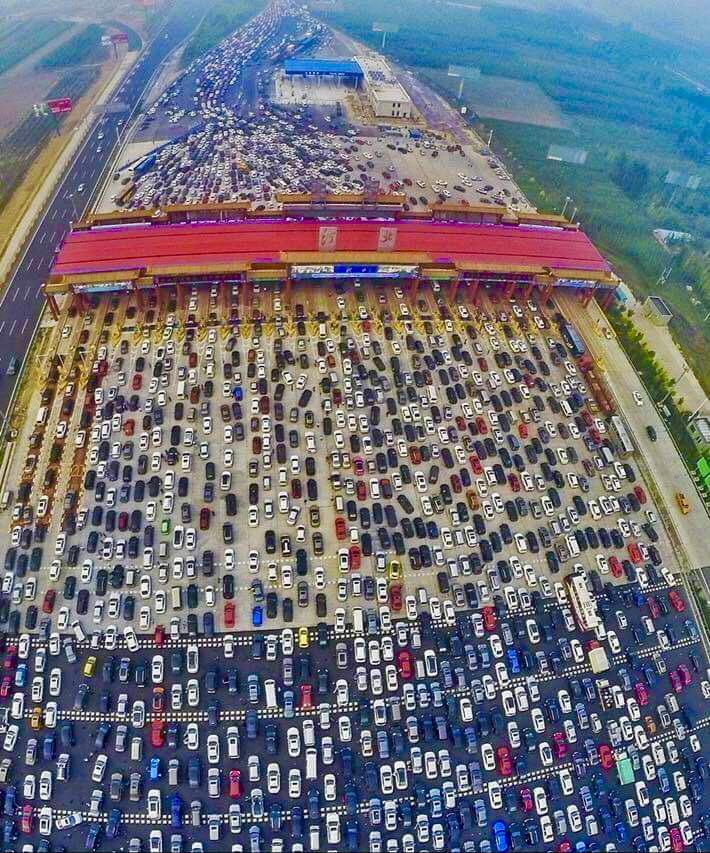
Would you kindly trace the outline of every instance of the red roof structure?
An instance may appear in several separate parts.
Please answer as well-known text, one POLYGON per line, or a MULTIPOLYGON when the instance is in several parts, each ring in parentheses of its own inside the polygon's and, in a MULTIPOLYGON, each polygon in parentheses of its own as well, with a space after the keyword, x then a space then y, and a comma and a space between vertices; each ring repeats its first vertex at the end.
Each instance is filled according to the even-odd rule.
POLYGON ((311 219, 296 221, 279 219, 173 224, 142 224, 93 228, 70 232, 62 244, 51 272, 52 279, 90 274, 125 273, 150 274, 150 270, 169 268, 179 274, 179 268, 214 267, 276 263, 328 263, 329 258, 342 260, 343 255, 352 256, 353 263, 367 255, 371 263, 379 253, 387 263, 411 263, 414 256, 425 262, 494 272, 539 271, 570 277, 570 273, 602 279, 611 275, 611 268, 586 235, 578 230, 529 225, 480 224, 442 221, 321 220, 311 219))

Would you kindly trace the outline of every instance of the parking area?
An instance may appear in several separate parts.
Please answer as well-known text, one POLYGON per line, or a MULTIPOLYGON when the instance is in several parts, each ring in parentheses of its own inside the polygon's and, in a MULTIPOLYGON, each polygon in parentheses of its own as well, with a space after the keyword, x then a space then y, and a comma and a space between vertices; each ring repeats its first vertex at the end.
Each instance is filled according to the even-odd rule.
POLYGON ((526 849, 614 841, 618 849, 698 847, 707 828, 705 704, 708 698, 707 663, 671 548, 632 458, 622 456, 561 334, 557 305, 502 299, 491 289, 473 303, 463 289, 454 303, 435 284, 414 294, 396 281, 354 287, 331 283, 298 286, 289 297, 270 285, 224 284, 154 292, 139 306, 129 294, 100 295, 82 311, 65 309, 56 333, 57 355, 41 391, 16 503, 7 508, 0 623, 7 634, 0 697, 10 711, 5 731, 6 844, 15 832, 61 839, 67 846, 141 838, 144 849, 225 849, 396 849, 526 849))

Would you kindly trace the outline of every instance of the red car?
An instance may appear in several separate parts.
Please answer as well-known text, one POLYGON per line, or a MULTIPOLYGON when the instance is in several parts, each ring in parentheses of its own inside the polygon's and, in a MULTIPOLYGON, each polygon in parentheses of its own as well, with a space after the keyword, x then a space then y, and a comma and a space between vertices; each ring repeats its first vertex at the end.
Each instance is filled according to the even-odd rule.
POLYGON ((243 790, 241 782, 241 772, 237 769, 231 769, 229 772, 229 797, 233 799, 237 799, 241 797, 243 793, 243 790))
POLYGON ((647 502, 647 498, 646 494, 644 490, 640 485, 636 485, 633 490, 640 504, 644 504, 647 502))
POLYGON ((54 608, 56 597, 56 590, 52 589, 48 589, 45 594, 42 605, 42 611, 47 614, 51 614, 54 608))
POLYGON ((553 733, 552 742, 553 750, 556 758, 561 759, 565 757, 568 751, 568 747, 563 732, 558 731, 553 733))
POLYGON ((627 550, 630 558, 633 563, 637 565, 641 564, 643 561, 643 557, 638 546, 634 543, 629 543, 627 546, 627 550))
POLYGON ((560 842, 557 848, 557 853, 572 853, 573 848, 571 843, 568 839, 564 839, 560 841, 560 842))
POLYGON ((645 686, 642 682, 638 682, 634 685, 634 689, 637 701, 640 706, 644 706, 648 703, 649 699, 648 692, 645 686))
POLYGON ((687 686, 692 683, 692 676, 686 664, 682 663, 678 665, 677 670, 678 674, 681 679, 683 686, 687 686))
POLYGON ((414 446, 410 446, 409 451, 410 459, 413 464, 421 464, 421 456, 420 452, 418 448, 414 446))
POLYGON ((312 685, 308 684, 305 684, 300 686, 301 698, 300 703, 300 707, 309 709, 313 707, 312 692, 312 685))
POLYGON ((7 648, 6 656, 3 662, 3 670, 13 670, 16 668, 17 660, 17 646, 12 645, 7 648))
POLYGON ((292 480, 291 487, 292 497, 298 499, 302 498, 302 485, 300 479, 296 478, 292 480))
POLYGON ((477 475, 483 474, 483 468, 480 461, 476 455, 470 455, 469 458, 469 462, 473 471, 477 475))
POLYGON ((465 421, 462 416, 459 415, 454 419, 458 429, 463 432, 467 431, 467 426, 465 421))
POLYGON ((671 590, 668 595, 669 601, 674 610, 678 612, 683 612, 686 607, 685 601, 677 590, 671 590))
POLYGON ((398 584, 393 584, 389 589, 389 595, 390 605, 393 611, 400 612, 402 608, 403 603, 401 586, 398 584))
POLYGON ((525 439, 529 437, 527 424, 521 422, 518 426, 518 430, 520 438, 525 439))
POLYGON ((225 626, 229 628, 233 628, 235 624, 235 606, 233 602, 229 601, 224 604, 224 618, 225 626))
POLYGON ((481 610, 485 630, 491 632, 496 629, 497 621, 495 612, 492 607, 486 606, 481 610))
POLYGON ((519 794, 520 794, 521 805, 524 812, 529 812, 533 810, 534 806, 532 795, 530 789, 525 787, 520 790, 519 794))
POLYGON ((653 619, 658 618, 661 614, 660 608, 654 596, 648 596, 647 603, 650 614, 653 619))
POLYGON ((132 389, 135 391, 140 390, 142 386, 142 375, 139 373, 134 374, 132 381, 132 389))
POLYGON ((132 436, 134 433, 135 425, 135 421, 132 419, 128 419, 124 424, 124 434, 127 436, 132 436))
POLYGON ((347 535, 347 531, 345 522, 344 517, 336 516, 335 520, 335 524, 336 538, 340 541, 344 540, 347 535))
POLYGON ((351 545, 349 549, 349 554, 350 566, 351 570, 357 571, 361 565, 361 548, 357 545, 351 545))
POLYGON ((683 853, 684 845, 680 831, 677 827, 672 827, 669 831, 670 840, 672 853, 683 853))
POLYGON ((404 649, 397 654, 397 664, 401 678, 408 680, 412 678, 413 672, 412 659, 411 654, 408 650, 404 649))
POLYGON ((23 834, 32 834, 33 828, 33 809, 31 805, 27 804, 23 806, 21 814, 21 830, 23 834))
POLYGON ((359 457, 355 457, 353 461, 354 469, 356 476, 362 476, 365 472, 365 468, 364 461, 359 457))
POLYGON ((0 685, 0 699, 7 699, 10 693, 13 686, 13 677, 10 675, 5 675, 2 680, 2 682, 0 685))
POLYGON ((675 693, 680 693, 683 688, 683 684, 680 676, 676 670, 670 670, 668 674, 671 685, 675 693))
POLYGON ((162 713, 165 709, 165 692, 164 688, 160 686, 153 687, 152 706, 152 711, 155 713, 162 713))
POLYGON ((582 410, 581 415, 582 418, 587 427, 591 427, 594 422, 591 414, 586 410, 582 410))
POLYGON ((356 495, 359 500, 366 500, 367 496, 367 488, 365 482, 361 480, 356 482, 356 495))
POLYGON ((488 433, 488 427, 486 422, 482 416, 478 416, 476 419, 476 424, 480 434, 485 435, 488 433))
POLYGON ((165 724, 164 720, 153 720, 151 724, 150 738, 151 746, 154 748, 159 748, 163 746, 165 741, 165 724))
POLYGON ((453 492, 459 494, 462 490, 462 485, 460 477, 456 474, 452 474, 450 478, 451 481, 451 485, 453 492))
POLYGON ((165 642, 165 631, 164 626, 159 624, 160 625, 156 625, 154 633, 154 643, 156 647, 163 647, 165 642))
POLYGON ((601 435, 596 427, 592 427, 590 430, 590 436, 595 445, 600 445, 601 441, 601 435))
POLYGON ((516 474, 512 473, 508 475, 508 481, 511 488, 514 493, 520 492, 521 488, 519 480, 516 474))
POLYGON ((614 755, 608 744, 601 744, 598 748, 600 763, 601 767, 605 770, 611 770, 615 765, 614 755))
POLYGON ((483 357, 482 356, 477 359, 480 371, 482 372, 486 372, 488 371, 488 367, 487 360, 483 357))
POLYGON ((200 530, 205 530, 209 529, 211 517, 211 510, 207 507, 203 507, 200 511, 200 515, 199 522, 200 530))
POLYGON ((623 572, 622 567, 617 557, 612 555, 608 559, 608 564, 610 569, 613 576, 618 578, 622 576, 623 572))
POLYGON ((509 750, 507 746, 501 746, 496 750, 496 754, 499 773, 503 776, 509 776, 512 774, 513 770, 512 762, 509 750))

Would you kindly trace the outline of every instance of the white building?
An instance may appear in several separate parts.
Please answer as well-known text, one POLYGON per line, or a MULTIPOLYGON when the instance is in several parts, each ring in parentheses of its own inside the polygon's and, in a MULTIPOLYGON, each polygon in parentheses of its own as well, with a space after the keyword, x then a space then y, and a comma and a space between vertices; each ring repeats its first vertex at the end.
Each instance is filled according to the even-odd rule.
POLYGON ((367 55, 355 57, 357 62, 363 71, 365 83, 365 89, 375 116, 385 118, 411 118, 413 113, 413 104, 408 94, 386 61, 378 56, 367 55))

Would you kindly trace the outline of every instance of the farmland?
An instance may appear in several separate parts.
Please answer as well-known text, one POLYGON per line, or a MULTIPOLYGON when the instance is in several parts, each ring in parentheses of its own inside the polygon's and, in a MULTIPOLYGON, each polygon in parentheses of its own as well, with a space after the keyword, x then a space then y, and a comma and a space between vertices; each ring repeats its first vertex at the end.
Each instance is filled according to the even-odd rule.
POLYGON ((71 26, 70 22, 51 19, 30 19, 10 23, 0 30, 0 74, 10 69, 55 38, 71 26))
POLYGON ((38 69, 51 69, 64 68, 81 64, 87 64, 101 60, 105 53, 105 48, 101 46, 102 27, 96 24, 89 24, 69 39, 45 56, 38 64, 38 69))

